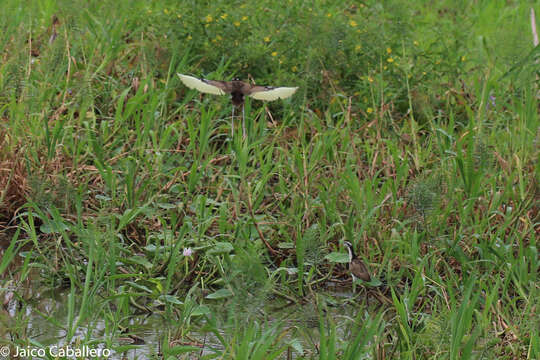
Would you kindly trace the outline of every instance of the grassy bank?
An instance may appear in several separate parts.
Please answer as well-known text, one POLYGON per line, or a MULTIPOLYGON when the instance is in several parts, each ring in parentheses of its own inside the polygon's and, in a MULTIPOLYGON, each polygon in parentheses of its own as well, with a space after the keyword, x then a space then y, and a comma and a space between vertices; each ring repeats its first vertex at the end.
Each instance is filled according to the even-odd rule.
POLYGON ((44 1, 21 5, 17 0, 4 0, 0 8, 0 292, 5 305, 0 312, 0 346, 19 347, 64 344, 109 347, 118 355, 129 349, 132 357, 255 359, 289 358, 346 359, 469 359, 535 359, 540 355, 538 257, 537 245, 539 196, 537 71, 538 49, 534 50, 529 19, 531 1, 444 1, 436 2, 368 1, 361 4, 332 1, 244 2, 108 1, 44 1), (292 98, 266 104, 252 99, 245 104, 249 138, 230 137, 230 101, 225 97, 204 96, 182 86, 176 72, 214 79, 254 79, 256 83, 300 87, 292 98), (350 241, 371 272, 373 282, 351 285, 343 241, 350 241), (35 325, 38 318, 59 336, 43 336, 35 325), (49 292, 64 295, 46 307, 49 292))

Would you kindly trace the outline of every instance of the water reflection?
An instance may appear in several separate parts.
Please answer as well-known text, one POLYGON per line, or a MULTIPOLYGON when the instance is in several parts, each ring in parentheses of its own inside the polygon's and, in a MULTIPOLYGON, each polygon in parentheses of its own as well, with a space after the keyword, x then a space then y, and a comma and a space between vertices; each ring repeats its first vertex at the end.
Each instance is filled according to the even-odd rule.
MULTIPOLYGON (((166 340, 169 347, 180 346, 188 346, 201 349, 184 355, 186 359, 209 355, 218 356, 224 349, 223 340, 235 333, 234 325, 247 326, 255 320, 267 327, 277 324, 287 330, 283 341, 291 342, 295 339, 303 339, 305 348, 314 348, 318 342, 319 321, 321 317, 331 319, 335 323, 351 324, 359 311, 365 311, 367 304, 363 302, 364 296, 352 293, 349 287, 329 287, 326 293, 318 291, 317 295, 307 296, 302 303, 293 303, 287 300, 274 299, 263 305, 258 314, 242 324, 238 323, 239 313, 231 311, 232 301, 209 301, 208 305, 216 324, 224 324, 219 333, 221 340, 212 331, 205 331, 207 322, 202 318, 188 326, 188 330, 182 329, 180 323, 173 321, 164 313, 150 313, 138 315, 127 314, 122 318, 117 319, 119 312, 111 300, 97 301, 95 316, 107 317, 107 319, 90 319, 72 331, 71 341, 67 344, 70 322, 70 317, 68 304, 69 290, 51 290, 41 291, 37 288, 19 289, 19 293, 4 305, 5 311, 0 318, 0 323, 7 333, 0 332, 0 345, 7 343, 21 347, 28 346, 77 348, 86 345, 92 349, 111 349, 110 359, 144 359, 160 357, 161 344, 166 340), (238 320, 231 320, 235 315, 238 320), (24 331, 19 327, 24 325, 24 331)), ((76 303, 71 317, 76 325, 80 303, 76 303)), ((348 326, 336 329, 340 335, 344 335, 348 326)), ((16 290, 3 288, 4 294, 16 290)), ((77 296, 77 302, 82 300, 77 296)))

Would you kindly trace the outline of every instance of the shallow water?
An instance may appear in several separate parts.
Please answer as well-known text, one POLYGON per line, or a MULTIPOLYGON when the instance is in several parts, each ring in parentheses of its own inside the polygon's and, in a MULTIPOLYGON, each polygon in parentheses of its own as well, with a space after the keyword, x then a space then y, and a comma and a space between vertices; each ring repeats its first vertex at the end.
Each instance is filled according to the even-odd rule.
MULTIPOLYGON (((90 348, 105 354, 105 349, 110 350, 110 359, 146 359, 155 357, 160 351, 161 343, 166 339, 174 338, 181 326, 165 319, 165 314, 152 314, 132 315, 121 320, 123 324, 129 324, 128 329, 110 328, 114 322, 109 319, 108 324, 102 319, 91 320, 73 330, 70 343, 66 344, 69 324, 68 290, 61 291, 53 290, 42 291, 38 288, 29 287, 23 290, 24 294, 18 289, 19 296, 13 296, 4 306, 4 312, 0 316, 0 325, 4 322, 4 329, 10 329, 5 333, 0 330, 0 346, 5 345, 6 341, 11 345, 11 351, 24 351, 29 343, 31 349, 48 349, 52 352, 58 354, 58 349, 62 347, 84 351, 80 343, 93 344, 90 348), (15 330, 6 324, 21 324, 25 328, 15 330), (110 349, 106 345, 110 339, 114 340, 110 349), (18 344, 20 348, 16 349, 14 344, 18 344), (19 297, 30 300, 23 301, 19 297)), ((289 305, 284 301, 274 299, 262 305, 265 315, 256 319, 260 323, 264 323, 266 328, 277 322, 283 327, 293 329, 307 329, 308 336, 300 341, 306 349, 318 342, 319 311, 313 296, 307 296, 308 301, 301 305, 289 305)), ((353 294, 349 288, 329 287, 330 292, 319 292, 316 297, 325 304, 325 315, 338 325, 338 334, 343 335, 345 327, 341 328, 340 323, 351 324, 359 311, 365 312, 365 298, 363 294, 356 298, 356 302, 350 303, 353 294)), ((182 341, 173 342, 170 346, 179 345, 197 346, 201 349, 198 353, 193 352, 187 359, 214 354, 216 350, 223 350, 223 345, 212 332, 202 332, 205 321, 198 320, 196 326, 192 325, 187 336, 181 337, 182 341)), ((231 316, 226 302, 209 301, 212 313, 216 318, 231 316)), ((16 289, 3 288, 0 293, 5 296, 16 289)), ((299 331, 287 331, 285 338, 293 339, 291 334, 299 331)), ((75 320, 79 309, 75 306, 75 320)), ((110 302, 105 306, 111 306, 110 302)))
MULTIPOLYGON (((79 326, 73 330, 72 341, 67 345, 68 326, 69 318, 68 300, 69 291, 47 291, 35 295, 26 305, 20 306, 21 302, 12 299, 5 307, 6 311, 1 322, 7 320, 6 315, 12 319, 24 317, 25 328, 23 332, 26 336, 22 343, 27 339, 31 344, 28 348, 33 349, 49 349, 50 353, 58 353, 61 347, 76 349, 84 351, 84 347, 78 345, 83 339, 86 344, 88 339, 96 344, 88 347, 106 354, 104 336, 107 332, 105 320, 97 320, 87 324, 79 326)), ((114 347, 128 345, 135 340, 128 335, 135 335, 144 340, 144 343, 122 353, 118 353, 111 349, 110 359, 145 359, 158 352, 161 329, 160 325, 163 321, 159 316, 137 315, 129 317, 129 326, 135 327, 137 331, 130 331, 127 335, 119 334, 114 347)), ((4 339, 9 341, 12 334, 4 334, 4 339)), ((19 346, 19 353, 28 347, 19 346)), ((10 350, 15 352, 15 347, 10 350)), ((79 313, 77 308, 75 314, 79 313)))

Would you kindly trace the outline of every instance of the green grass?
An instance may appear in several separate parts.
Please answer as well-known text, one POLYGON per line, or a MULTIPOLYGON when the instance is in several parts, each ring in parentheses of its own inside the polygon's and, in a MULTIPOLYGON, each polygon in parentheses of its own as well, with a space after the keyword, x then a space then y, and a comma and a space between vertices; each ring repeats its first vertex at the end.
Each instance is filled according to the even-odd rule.
POLYGON ((306 359, 534 359, 540 357, 538 256, 539 194, 538 48, 533 49, 529 20, 530 2, 456 1, 423 2, 369 1, 355 5, 338 1, 287 2, 171 1, 44 1, 21 4, 15 0, 3 0, 0 7, 0 293, 5 305, 0 312, 0 346, 37 347, 66 344, 108 348, 135 358, 306 359), (262 84, 300 87, 291 99, 268 103, 246 102, 248 138, 230 137, 230 101, 224 97, 203 96, 182 86, 176 72, 216 79, 251 78, 262 84), (354 287, 358 293, 332 291, 332 283, 347 280, 344 241, 351 241, 377 281, 354 287), (48 290, 66 295, 47 309, 48 290), (33 327, 38 318, 49 327, 50 337, 33 327), (148 340, 144 345, 128 344, 136 335, 148 340))

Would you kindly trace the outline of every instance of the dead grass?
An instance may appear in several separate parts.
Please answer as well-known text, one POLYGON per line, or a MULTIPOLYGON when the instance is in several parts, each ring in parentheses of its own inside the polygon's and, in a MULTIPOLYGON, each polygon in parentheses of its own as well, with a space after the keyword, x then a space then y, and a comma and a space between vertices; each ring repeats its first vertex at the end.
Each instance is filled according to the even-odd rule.
POLYGON ((20 155, 20 146, 10 146, 10 136, 4 131, 0 129, 0 233, 9 227, 18 210, 26 201, 26 197, 29 190, 26 170, 21 156, 20 155))

